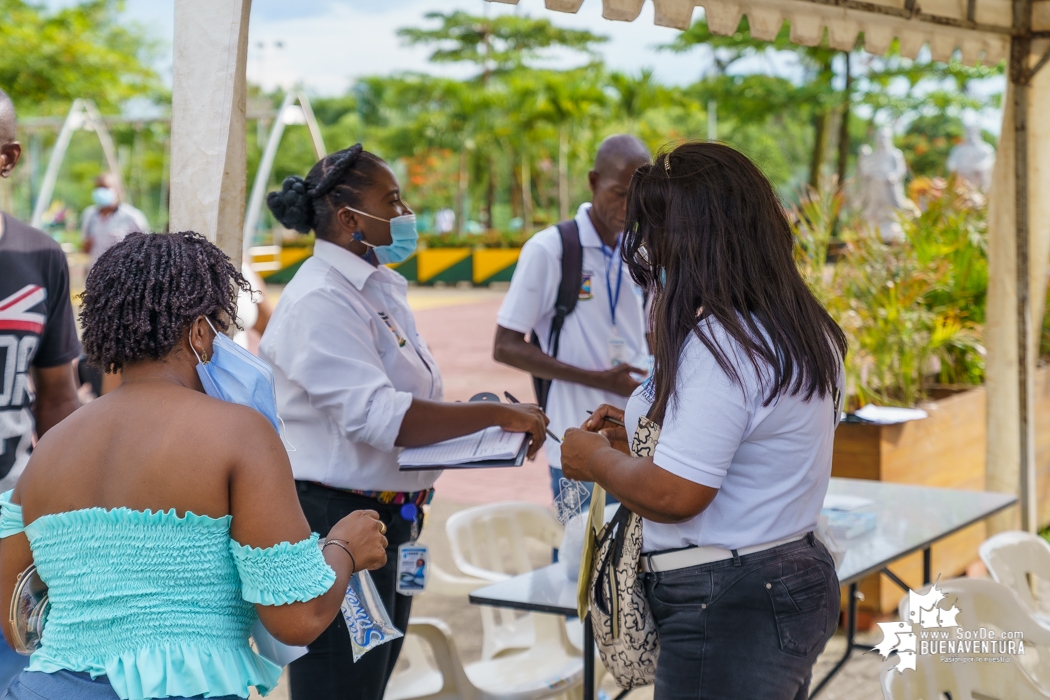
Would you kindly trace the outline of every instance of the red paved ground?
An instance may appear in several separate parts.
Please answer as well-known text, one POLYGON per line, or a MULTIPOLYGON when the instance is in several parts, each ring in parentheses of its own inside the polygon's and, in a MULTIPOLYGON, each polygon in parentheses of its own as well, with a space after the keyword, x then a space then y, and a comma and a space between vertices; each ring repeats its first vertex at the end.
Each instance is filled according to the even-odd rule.
MULTIPOLYGON (((437 360, 443 376, 446 400, 466 400, 480 391, 491 391, 501 396, 506 390, 524 402, 534 398, 529 375, 495 362, 491 358, 492 341, 496 325, 496 317, 502 296, 474 303, 417 310, 415 315, 419 332, 425 338, 437 360)), ((522 468, 475 470, 447 470, 437 482, 437 497, 461 503, 490 503, 505 500, 527 501, 547 505, 551 500, 547 462, 541 453, 534 462, 526 462, 522 468)))

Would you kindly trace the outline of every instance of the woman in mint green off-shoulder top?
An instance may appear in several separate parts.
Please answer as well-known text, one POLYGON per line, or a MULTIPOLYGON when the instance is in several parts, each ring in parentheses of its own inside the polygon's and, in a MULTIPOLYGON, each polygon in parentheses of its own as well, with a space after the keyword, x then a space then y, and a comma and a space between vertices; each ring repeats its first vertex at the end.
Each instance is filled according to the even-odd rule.
MULTIPOLYGON (((0 604, 8 605, 19 573, 33 563, 49 591, 50 608, 39 649, 4 697, 13 700, 192 698, 245 698, 253 686, 265 695, 276 683, 281 669, 252 651, 248 635, 257 618, 279 641, 299 645, 310 643, 335 618, 351 573, 384 564, 386 542, 375 513, 358 512, 337 523, 322 551, 300 508, 284 446, 271 424, 254 409, 205 396, 197 371, 194 350, 204 361, 213 354, 211 324, 224 331, 236 315, 236 290, 246 284, 228 258, 197 234, 133 235, 104 254, 89 275, 81 316, 85 349, 94 363, 123 375, 121 387, 77 411, 43 436, 15 489, 0 495, 0 604)), ((9 621, 3 619, 3 633, 10 639, 9 621)))

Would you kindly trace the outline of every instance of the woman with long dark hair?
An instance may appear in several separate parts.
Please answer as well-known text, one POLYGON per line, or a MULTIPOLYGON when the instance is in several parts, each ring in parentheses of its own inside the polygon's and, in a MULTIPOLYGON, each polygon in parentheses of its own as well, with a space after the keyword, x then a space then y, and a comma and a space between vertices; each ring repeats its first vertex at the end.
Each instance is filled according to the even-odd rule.
POLYGON ((845 336, 807 288, 793 260, 794 239, 780 202, 761 171, 741 153, 718 143, 686 143, 637 170, 630 186, 623 256, 635 280, 652 295, 651 322, 655 368, 651 379, 637 389, 624 412, 603 405, 581 429, 569 431, 561 448, 566 477, 598 483, 643 519, 643 568, 646 594, 660 635, 656 699, 707 697, 776 700, 808 697, 812 666, 837 625, 840 593, 832 557, 814 534, 830 476, 833 440, 842 394, 845 336), (652 457, 632 457, 625 448, 637 429, 659 434, 652 457), (607 418, 621 419, 627 430, 616 428, 607 418))

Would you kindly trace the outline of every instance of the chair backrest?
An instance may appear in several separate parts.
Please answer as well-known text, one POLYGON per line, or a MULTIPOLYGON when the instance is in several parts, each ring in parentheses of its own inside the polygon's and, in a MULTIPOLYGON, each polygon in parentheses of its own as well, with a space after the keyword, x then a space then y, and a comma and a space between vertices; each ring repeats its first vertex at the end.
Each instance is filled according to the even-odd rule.
POLYGON ((1014 663, 943 663, 937 655, 917 655, 916 660, 916 669, 898 672, 896 668, 899 659, 895 656, 888 657, 880 670, 880 679, 884 700, 944 700, 949 697, 955 700, 978 698, 993 698, 997 700, 1047 700, 1050 696, 1032 681, 1014 663))
MULTIPOLYGON (((504 502, 467 509, 451 516, 445 525, 453 560, 461 572, 480 579, 496 582, 535 569, 529 554, 530 540, 539 545, 540 556, 549 556, 550 549, 559 545, 563 532, 562 527, 547 509, 534 503, 504 502)), ((479 610, 483 629, 482 658, 488 660, 509 652, 530 648, 536 640, 532 617, 514 610, 481 606, 479 610)))
MULTIPOLYGON (((993 580, 973 578, 960 578, 941 582, 936 585, 945 595, 945 600, 938 605, 946 610, 954 604, 960 610, 955 622, 965 629, 976 630, 983 627, 1010 632, 1021 632, 1026 645, 1030 643, 1050 649, 1050 629, 1031 615, 1011 589, 993 580)), ((902 620, 909 621, 909 596, 905 595, 900 602, 899 613, 902 620)), ((916 592, 924 595, 931 590, 932 584, 916 592)))
POLYGON ((458 568, 465 574, 492 581, 500 581, 536 568, 529 556, 529 539, 539 544, 541 552, 559 546, 564 530, 548 509, 536 504, 517 502, 503 502, 466 509, 451 516, 445 524, 452 556, 458 568))
MULTIPOLYGON (((991 697, 1001 700, 1012 698, 1050 698, 1041 688, 1050 688, 1050 628, 1029 613, 1015 593, 1004 585, 990 579, 960 578, 937 583, 945 598, 937 604, 943 611, 955 605, 959 611, 955 619, 961 629, 975 632, 983 628, 1023 636, 1024 654, 1013 654, 1011 663, 942 663, 937 655, 918 654, 916 658, 917 670, 920 662, 925 663, 924 681, 894 681, 909 690, 905 694, 889 695, 885 688, 890 679, 883 675, 886 698, 925 698, 943 700, 945 691, 951 693, 952 698, 991 697), (1015 695, 1002 695, 997 690, 1009 684, 1019 684, 1015 695)), ((910 613, 910 595, 901 600, 899 611, 902 620, 908 621, 910 613)), ((915 593, 926 596, 933 586, 927 586, 915 593)), ((912 620, 916 632, 923 629, 912 620)), ((912 671, 905 671, 902 676, 910 676, 912 671)))
POLYGON ((980 556, 994 579, 1014 591, 1028 611, 1032 613, 1047 612, 1046 608, 1050 606, 1050 600, 1041 600, 1033 593, 1033 583, 1037 583, 1041 580, 1045 585, 1050 584, 1050 543, 1036 535, 1021 531, 1008 531, 994 535, 983 543, 979 549, 980 556))

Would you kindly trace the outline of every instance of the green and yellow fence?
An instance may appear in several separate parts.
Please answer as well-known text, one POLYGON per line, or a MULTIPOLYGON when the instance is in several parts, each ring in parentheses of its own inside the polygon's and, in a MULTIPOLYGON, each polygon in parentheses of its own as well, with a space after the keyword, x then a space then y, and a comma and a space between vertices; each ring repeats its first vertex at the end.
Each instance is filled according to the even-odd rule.
MULTIPOLYGON (((436 283, 453 284, 464 282, 482 286, 495 282, 509 282, 514 271, 520 252, 518 248, 461 248, 433 248, 419 250, 407 260, 399 264, 389 266, 410 281, 425 285, 432 285, 436 283)), ((280 253, 268 255, 266 260, 252 260, 265 266, 281 267, 270 272, 259 271, 268 283, 277 284, 287 283, 306 259, 312 255, 312 247, 289 247, 281 249, 280 253)))

